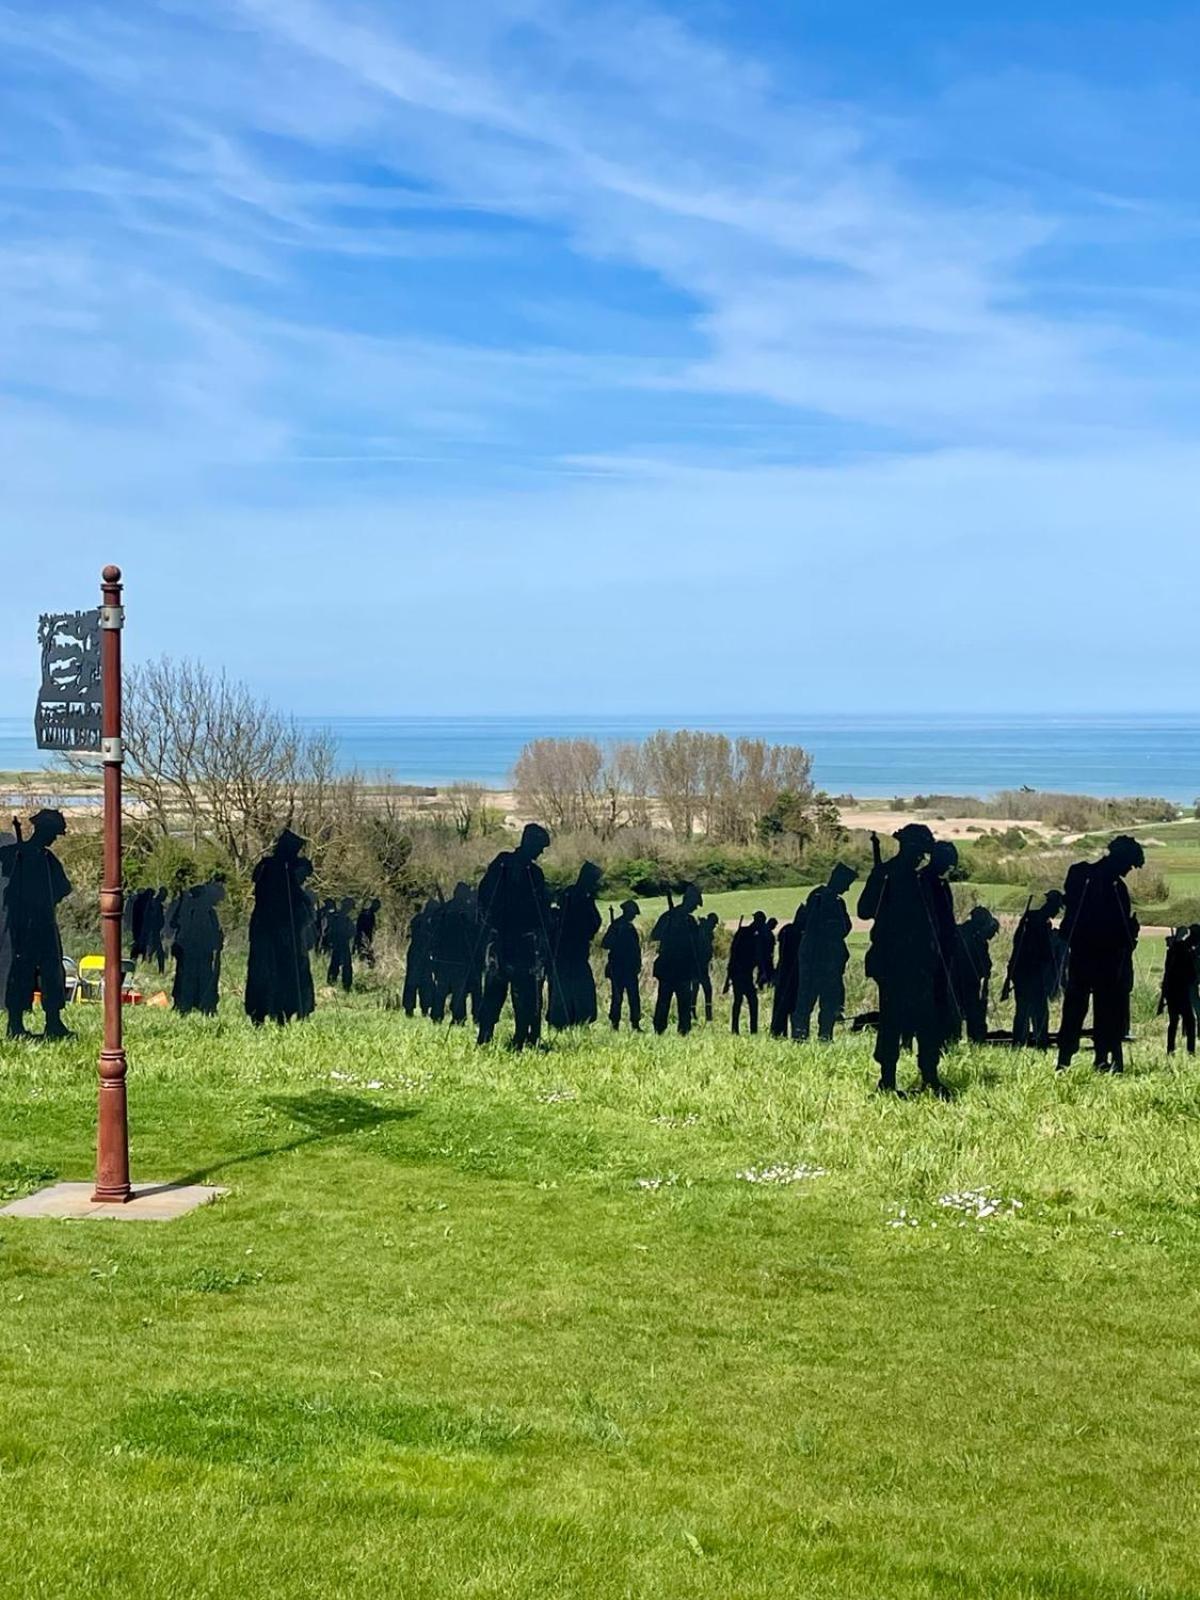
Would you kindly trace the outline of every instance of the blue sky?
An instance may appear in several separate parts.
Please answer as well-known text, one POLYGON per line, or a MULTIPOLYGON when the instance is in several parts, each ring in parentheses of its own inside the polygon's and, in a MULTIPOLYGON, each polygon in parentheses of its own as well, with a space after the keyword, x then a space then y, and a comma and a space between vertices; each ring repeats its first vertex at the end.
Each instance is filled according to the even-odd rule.
POLYGON ((1194 709, 1200 444, 1200 287, 1197 282, 1200 13, 1181 6, 745 1, 667 6, 522 0, 122 0, 121 5, 0 0, 0 545, 0 714, 28 709, 37 611, 90 602, 96 566, 115 558, 127 568, 132 652, 201 655, 300 713, 671 710, 1194 709))

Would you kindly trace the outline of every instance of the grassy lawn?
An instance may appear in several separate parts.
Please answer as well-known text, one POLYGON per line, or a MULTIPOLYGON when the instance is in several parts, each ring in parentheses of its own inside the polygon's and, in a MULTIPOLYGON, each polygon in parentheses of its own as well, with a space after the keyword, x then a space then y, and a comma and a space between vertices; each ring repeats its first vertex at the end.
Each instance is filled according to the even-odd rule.
MULTIPOLYGON (((954 1104, 879 1102, 863 1039, 825 1048, 731 1039, 722 1027, 661 1041, 596 1031, 525 1058, 384 1010, 372 994, 330 1001, 308 1025, 256 1035, 232 1009, 211 1023, 139 1011, 129 1019, 135 1175, 206 1178, 230 1188, 225 1201, 172 1224, 0 1222, 0 1593, 36 1597, 423 1596, 776 1597, 1030 1597, 1173 1600, 1200 1594, 1200 1434, 1195 1423, 1200 1296, 1200 1126, 1194 1069, 1166 1062, 1144 988, 1130 1075, 1099 1081, 1082 1064, 1062 1078, 1041 1057, 962 1050, 948 1064, 954 1104), (938 1200, 979 1189, 1003 1204, 981 1220, 938 1200), (737 1174, 783 1164, 795 1182, 750 1182, 737 1174)), ((90 1171, 97 1016, 87 1009, 78 1042, 59 1051, 1 1045, 0 1180, 10 1194, 90 1171)))

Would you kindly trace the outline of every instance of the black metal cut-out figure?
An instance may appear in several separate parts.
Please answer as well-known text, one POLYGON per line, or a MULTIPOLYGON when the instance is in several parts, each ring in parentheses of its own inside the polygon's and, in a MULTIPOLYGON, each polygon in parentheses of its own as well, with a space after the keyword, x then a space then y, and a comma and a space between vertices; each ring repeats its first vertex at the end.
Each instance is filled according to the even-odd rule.
POLYGON ((470 884, 460 881, 438 916, 434 936, 433 959, 435 1001, 430 1013, 434 1021, 443 1021, 448 1007, 452 1025, 465 1025, 469 1008, 472 1019, 478 1023, 480 1013, 482 986, 482 964, 484 932, 479 921, 476 893, 470 884))
POLYGON ((1197 960, 1197 943, 1192 928, 1181 925, 1166 942, 1163 977, 1158 1008, 1159 1016, 1166 1009, 1168 1020, 1166 1049, 1168 1054, 1174 1054, 1179 1029, 1182 1024, 1187 1053, 1194 1056, 1196 1045, 1196 1022, 1193 997, 1200 965, 1197 960))
POLYGON ((610 907, 610 923, 603 936, 602 947, 607 954, 605 974, 610 984, 609 1021, 614 1030, 619 1030, 623 1008, 627 1007, 630 1029, 641 1032, 641 1008, 640 980, 642 961, 641 941, 636 922, 640 909, 636 901, 628 900, 621 904, 620 918, 612 918, 610 907))
POLYGON ((836 863, 826 884, 812 890, 806 902, 804 932, 798 949, 796 997, 792 1015, 792 1036, 799 1040, 808 1039, 813 1011, 817 1010, 819 1040, 826 1042, 833 1040, 835 1024, 842 1018, 845 1005, 845 971, 849 958, 847 941, 853 924, 843 898, 859 874, 846 863, 836 863))
POLYGON ((174 1007, 181 1014, 196 1012, 213 1016, 218 1012, 221 958, 224 938, 217 907, 225 896, 225 884, 218 879, 192 888, 182 898, 173 937, 172 950, 176 963, 172 997, 174 1007))
POLYGON ((720 921, 716 912, 711 912, 697 920, 696 946, 697 978, 692 1005, 693 1017, 696 1013, 699 995, 703 994, 705 1022, 713 1022, 713 992, 711 965, 714 955, 715 934, 720 921))
POLYGON ((1014 998, 1013 1047, 1045 1049, 1050 1041, 1050 1003, 1060 984, 1060 954, 1053 921, 1063 909, 1064 897, 1059 890, 1051 890, 1044 897, 1042 905, 1035 908, 1029 903, 1016 928, 1001 999, 1014 998))
POLYGON ((353 984, 353 965, 352 956, 355 932, 354 902, 352 897, 343 897, 325 921, 325 948, 329 958, 327 973, 327 983, 334 987, 340 982, 345 992, 350 992, 353 984))
POLYGON ((732 938, 723 992, 732 992, 731 1030, 736 1036, 740 1031, 740 1021, 743 1003, 747 1009, 749 1033, 754 1036, 758 1030, 758 979, 763 958, 763 934, 765 930, 765 915, 757 911, 751 923, 745 926, 740 919, 732 938))
POLYGON ((770 1034, 776 1038, 784 1038, 788 1035, 797 1000, 799 975, 799 952, 806 921, 806 907, 802 905, 797 908, 792 920, 779 929, 777 936, 775 980, 770 1022, 770 1034))
POLYGON ((365 900, 357 915, 354 934, 354 955, 372 969, 376 963, 375 943, 381 901, 377 898, 365 900))
POLYGON ((1120 834, 1111 840, 1100 862, 1075 862, 1068 871, 1064 886, 1065 906, 1062 929, 1067 949, 1066 979, 1059 1035, 1058 1069, 1066 1070, 1079 1046, 1090 1002, 1092 1009, 1094 1062, 1097 1072, 1123 1072, 1123 1043, 1129 1027, 1135 951, 1140 929, 1125 880, 1129 872, 1144 865, 1144 850, 1138 840, 1120 834))
POLYGON ((160 976, 165 972, 167 952, 164 942, 167 914, 166 897, 167 891, 164 886, 150 892, 142 913, 140 940, 143 955, 146 960, 155 964, 160 976))
POLYGON ((499 854, 488 867, 478 891, 479 914, 488 938, 478 1040, 481 1045, 491 1041, 507 996, 511 993, 515 1027, 512 1045, 517 1051, 540 1044, 542 1013, 542 984, 549 951, 549 902, 544 875, 536 860, 550 844, 550 834, 536 822, 526 824, 517 850, 499 854))
POLYGON ((898 1095, 896 1075, 901 1046, 906 1037, 916 1041, 918 1064, 924 1086, 943 1099, 949 1095, 938 1074, 944 1028, 944 997, 947 986, 946 957, 935 916, 935 905, 921 864, 933 856, 934 838, 928 826, 909 822, 895 833, 899 853, 884 861, 876 834, 871 836, 876 859, 858 902, 858 917, 873 921, 865 971, 878 985, 879 1003, 875 1058, 880 1070, 879 1091, 898 1095))
POLYGON ((557 1029, 590 1024, 596 1020, 598 1012, 596 988, 590 960, 591 944, 603 922, 596 904, 596 895, 601 879, 601 868, 590 862, 583 862, 575 884, 561 892, 556 919, 553 958, 551 963, 547 1021, 557 1029))
POLYGON ((435 1017, 438 1007, 433 955, 442 913, 442 902, 431 896, 410 921, 402 999, 403 1011, 411 1018, 419 1008, 422 1016, 435 1017))
POLYGON ((292 1019, 310 1016, 315 1006, 310 957, 314 941, 312 901, 304 886, 312 872, 312 863, 301 854, 305 841, 289 829, 282 830, 271 853, 260 860, 253 871, 254 902, 249 925, 249 950, 244 1010, 257 1027, 270 1018, 282 1025, 292 1019))
POLYGON ((664 1034, 669 1024, 672 1002, 675 1006, 678 1030, 681 1035, 689 1034, 692 1025, 694 997, 701 978, 699 959, 699 930, 694 912, 702 905, 702 893, 696 885, 689 883, 682 890, 680 902, 676 905, 668 892, 668 909, 658 918, 650 937, 659 949, 652 970, 657 986, 653 1024, 655 1033, 664 1034))
POLYGON ((957 927, 952 966, 952 979, 958 1014, 952 1019, 950 1036, 957 1040, 964 1025, 968 1040, 974 1043, 986 1042, 988 1035, 988 1008, 992 965, 989 944, 999 931, 1000 924, 988 908, 977 904, 957 927))
POLYGON ((23 1014, 32 1007, 35 990, 40 993, 45 1022, 42 1038, 50 1040, 72 1037, 61 1018, 66 999, 62 946, 57 924, 57 907, 72 889, 64 869, 53 852, 53 845, 66 831, 66 822, 60 810, 40 810, 31 820, 30 838, 23 839, 18 829, 16 840, 0 849, 0 871, 8 961, 5 1000, 9 1038, 27 1036, 23 1014))

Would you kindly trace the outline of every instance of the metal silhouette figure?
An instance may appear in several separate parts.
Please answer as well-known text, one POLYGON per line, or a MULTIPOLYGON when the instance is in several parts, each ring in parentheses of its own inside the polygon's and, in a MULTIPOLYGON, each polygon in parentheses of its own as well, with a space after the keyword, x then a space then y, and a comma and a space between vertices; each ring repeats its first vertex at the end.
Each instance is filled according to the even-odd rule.
POLYGON ((755 912, 754 920, 758 942, 758 960, 756 974, 756 981, 760 990, 771 986, 775 982, 778 918, 765 916, 763 912, 755 912))
POLYGON ((540 1044, 542 1016, 542 984, 549 955, 549 900, 543 872, 536 862, 550 843, 550 834, 537 823, 526 824, 517 849, 497 856, 488 867, 478 892, 479 910, 487 940, 484 981, 477 1042, 487 1044, 492 1038, 506 999, 511 994, 515 1028, 512 1046, 517 1051, 540 1044))
POLYGON ((745 926, 740 918, 732 938, 723 992, 732 992, 731 1030, 736 1036, 740 1031, 740 1022, 743 1004, 747 1010, 749 1034, 756 1035, 758 1031, 758 981, 762 968, 766 922, 764 913, 756 912, 751 923, 745 926))
POLYGON ((1140 930, 1125 881, 1129 872, 1144 865, 1144 847, 1134 838, 1120 834, 1110 841, 1100 862, 1075 862, 1068 871, 1064 886, 1065 906, 1062 929, 1067 951, 1066 977, 1059 1035, 1058 1068, 1065 1071, 1078 1049, 1090 1003, 1091 1008, 1095 1070, 1118 1073, 1124 1071, 1123 1044, 1130 1022, 1130 999, 1134 976, 1134 954, 1140 930))
POLYGON ((664 1034, 669 1026, 672 1003, 675 1007, 678 1032, 686 1036, 692 1027, 694 998, 701 979, 699 957, 699 930, 695 913, 704 901, 697 885, 689 883, 684 886, 679 904, 675 904, 668 891, 668 908, 658 919, 650 936, 658 951, 652 970, 657 986, 653 1023, 655 1034, 664 1034))
POLYGON ((224 936, 217 908, 225 896, 225 884, 218 879, 192 888, 183 896, 173 936, 172 951, 176 964, 172 995, 173 1007, 181 1014, 195 1012, 213 1016, 218 1012, 221 962, 224 936))
POLYGON ((933 856, 934 838, 927 825, 909 822, 895 833, 899 853, 884 861, 876 834, 871 834, 875 860, 858 902, 858 916, 873 923, 865 969, 878 986, 879 1006, 874 1057, 880 1069, 879 1092, 899 1094, 895 1075, 904 1038, 915 1040, 920 1074, 925 1087, 941 1098, 949 1097, 938 1071, 942 1048, 947 975, 945 956, 928 875, 922 872, 922 864, 933 856))
POLYGON ((315 933, 311 898, 304 887, 312 872, 312 863, 301 854, 305 841, 289 829, 282 830, 271 853, 258 862, 252 876, 254 900, 249 926, 249 953, 244 1005, 247 1014, 257 1027, 270 1018, 280 1024, 310 1015, 315 1007, 310 958, 315 933))
POLYGON ((712 912, 697 920, 696 947, 697 977, 692 1006, 693 1017, 696 1013, 699 994, 704 994, 704 1018, 707 1023, 713 1022, 713 991, 711 968, 714 952, 715 936, 719 921, 717 913, 712 912))
MULTIPOLYGON (((17 833, 0 830, 0 1004, 5 1003, 9 975, 11 967, 11 941, 8 934, 6 904, 7 888, 6 863, 12 860, 6 854, 7 848, 17 842, 17 833)), ((14 818, 14 827, 18 826, 14 818)))
POLYGON ((336 901, 331 897, 326 897, 318 903, 314 901, 313 918, 313 949, 320 955, 328 952, 328 927, 329 921, 336 911, 336 901))
POLYGON ((155 964, 160 975, 165 973, 167 954, 164 938, 167 917, 166 888, 161 887, 150 891, 142 911, 140 930, 141 951, 145 960, 155 964))
POLYGON ((977 904, 965 920, 957 925, 952 964, 952 981, 957 1013, 951 1018, 949 1037, 958 1039, 964 1026, 968 1040, 974 1043, 986 1042, 988 1037, 988 1013, 992 964, 989 946, 1001 926, 988 908, 977 904))
POLYGON ((1196 1047, 1196 1020, 1193 998, 1198 976, 1197 943, 1192 927, 1180 926, 1166 942, 1164 970, 1158 1007, 1159 1016, 1166 1010, 1168 1018, 1166 1050, 1168 1054, 1174 1054, 1179 1030, 1182 1025, 1187 1054, 1194 1055, 1196 1047))
POLYGON ((812 890, 806 902, 803 936, 797 950, 796 994, 791 1017, 792 1038, 803 1041, 809 1037, 813 1010, 817 1011, 818 1037, 823 1043, 833 1041, 835 1024, 843 1017, 845 1002, 845 970, 849 960, 848 939, 853 924, 843 898, 858 876, 854 867, 838 862, 833 868, 827 883, 812 890))
POLYGON ((356 917, 354 935, 353 954, 372 969, 376 965, 375 940, 381 903, 377 897, 365 900, 356 917))
POLYGON ((628 900, 622 903, 620 918, 614 918, 610 909, 610 922, 602 938, 602 947, 606 954, 605 974, 610 984, 609 1020, 613 1030, 619 1030, 623 1011, 626 1007, 631 1030, 640 1032, 642 1010, 640 988, 642 957, 641 941, 636 922, 640 909, 636 901, 628 900))
POLYGON ((411 1018, 419 1008, 422 1016, 433 1016, 437 1008, 437 985, 435 979, 433 955, 442 909, 440 900, 431 896, 410 921, 402 1000, 403 1011, 411 1018))
POLYGON ((61 1020, 66 994, 61 941, 57 925, 57 906, 72 890, 64 869, 53 852, 53 845, 66 831, 66 821, 59 810, 40 810, 31 820, 30 838, 24 839, 18 826, 15 841, 0 848, 0 882, 2 886, 7 964, 5 995, 8 1037, 28 1036, 23 1014, 32 1007, 35 990, 40 992, 45 1021, 42 1038, 63 1040, 72 1036, 61 1020))
POLYGON ((1062 910, 1065 901, 1061 891, 1051 890, 1045 895, 1042 905, 1036 908, 1028 903, 1015 931, 1012 949, 1001 994, 1001 1000, 1016 996, 1012 1036, 1014 1047, 1044 1049, 1048 1046, 1050 1029, 1050 1002, 1059 988, 1060 956, 1053 922, 1062 910))
POLYGON ((591 943, 603 924, 596 902, 596 894, 602 877, 601 868, 590 862, 583 862, 575 884, 560 893, 554 925, 553 959, 551 966, 547 1020, 556 1030, 596 1022, 598 1011, 596 988, 590 960, 591 943))
MULTIPOLYGON (((954 978, 958 936, 951 877, 958 867, 959 858, 956 844, 947 840, 935 840, 929 860, 921 870, 922 887, 927 899, 938 957, 935 985, 935 998, 942 1021, 943 1045, 961 1037, 963 1015, 954 978)), ((912 1036, 905 1036, 904 1048, 912 1048, 912 1036)))
POLYGON ((443 1021, 448 1008, 451 1022, 455 1026, 465 1024, 469 1011, 474 1022, 479 1020, 482 993, 481 928, 475 891, 468 883, 460 881, 456 885, 451 897, 439 910, 434 929, 432 951, 434 999, 430 1014, 434 1021, 443 1021))
POLYGON ((353 951, 356 921, 354 913, 354 901, 352 897, 343 897, 325 921, 325 949, 329 957, 326 982, 332 987, 340 983, 345 992, 350 992, 353 984, 353 951))
POLYGON ((805 905, 800 905, 791 921, 780 928, 777 937, 775 978, 770 1023, 771 1037, 784 1038, 788 1036, 798 994, 800 945, 803 938, 807 914, 805 905))
POLYGON ((130 894, 125 907, 125 922, 130 938, 129 958, 136 963, 144 957, 145 949, 143 935, 146 907, 155 894, 152 888, 145 887, 130 894))

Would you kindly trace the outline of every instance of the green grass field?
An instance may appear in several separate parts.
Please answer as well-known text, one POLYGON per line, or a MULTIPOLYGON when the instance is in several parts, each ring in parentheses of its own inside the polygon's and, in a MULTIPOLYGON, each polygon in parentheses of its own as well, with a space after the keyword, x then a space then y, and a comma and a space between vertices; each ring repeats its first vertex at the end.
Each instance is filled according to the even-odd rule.
MULTIPOLYGON (((1043 1057, 962 1049, 947 1064, 954 1103, 879 1101, 864 1039, 824 1048, 731 1038, 720 1024, 685 1041, 590 1032, 521 1058, 382 1008, 372 993, 328 1000, 307 1025, 255 1034, 230 1006, 211 1023, 138 1010, 128 1019, 135 1177, 208 1179, 231 1190, 222 1203, 170 1224, 0 1222, 0 1593, 54 1599, 260 1596, 765 1597, 1177 1600, 1200 1594, 1200 1445, 1195 1416, 1200 1249, 1200 1116, 1194 1067, 1165 1059, 1145 986, 1129 1075, 1054 1074, 1043 1057)), ((9 1195, 91 1169, 97 1013, 77 1007, 81 1038, 62 1049, 1 1045, 0 1182, 9 1195)))

